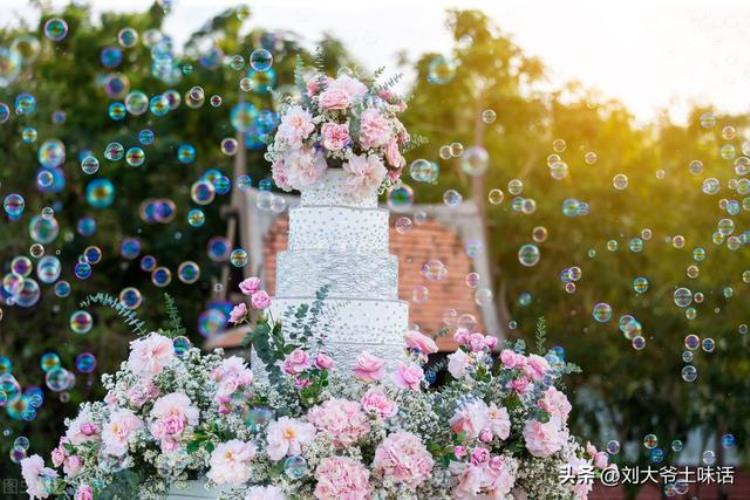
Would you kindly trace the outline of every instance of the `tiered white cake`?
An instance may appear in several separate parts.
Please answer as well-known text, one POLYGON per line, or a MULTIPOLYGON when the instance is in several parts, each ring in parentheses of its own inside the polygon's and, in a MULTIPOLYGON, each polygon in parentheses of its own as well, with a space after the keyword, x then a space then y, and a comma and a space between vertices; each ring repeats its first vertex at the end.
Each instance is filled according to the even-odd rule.
MULTIPOLYGON (((313 303, 317 290, 328 284, 329 292, 324 304, 325 318, 317 327, 325 330, 314 333, 325 337, 325 350, 335 359, 337 370, 347 370, 353 366, 359 353, 364 350, 384 359, 393 367, 404 355, 403 335, 408 325, 408 303, 398 299, 398 262, 396 257, 389 254, 389 210, 378 208, 377 193, 361 200, 353 198, 343 188, 343 170, 329 169, 322 181, 302 191, 300 206, 289 210, 290 225, 287 251, 279 253, 277 257, 276 293, 271 309, 274 318, 279 320, 290 307, 313 303)), ((262 363, 253 356, 253 369, 262 377, 262 363)))

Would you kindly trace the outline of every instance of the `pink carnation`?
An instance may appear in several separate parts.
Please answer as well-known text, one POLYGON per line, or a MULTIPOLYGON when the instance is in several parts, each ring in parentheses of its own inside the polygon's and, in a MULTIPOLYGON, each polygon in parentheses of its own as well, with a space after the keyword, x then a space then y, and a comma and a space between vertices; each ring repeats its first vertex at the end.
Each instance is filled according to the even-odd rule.
POLYGON ((374 382, 383 378, 383 369, 385 361, 373 355, 366 351, 363 351, 357 359, 357 362, 353 369, 353 373, 356 378, 364 382, 374 382))
POLYGON ((240 323, 245 317, 247 313, 247 307, 245 303, 241 302, 233 307, 230 313, 229 322, 235 324, 240 323))
POLYGON ((247 296, 251 296, 260 290, 261 282, 260 278, 256 277, 250 277, 245 279, 239 284, 239 288, 243 294, 247 296))
POLYGON ((539 407, 546 411, 551 415, 559 418, 563 421, 566 421, 572 408, 566 395, 554 387, 551 386, 544 391, 538 403, 539 407))
POLYGON ((272 485, 267 486, 253 486, 247 489, 244 500, 285 500, 287 498, 279 487, 272 485))
POLYGON ((546 359, 536 354, 532 354, 528 356, 526 365, 522 369, 526 375, 533 380, 538 382, 543 380, 546 374, 550 370, 550 366, 546 359))
POLYGON ((364 500, 370 498, 371 491, 369 483, 369 472, 365 466, 357 460, 351 458, 335 456, 323 459, 315 472, 315 478, 317 482, 313 495, 320 500, 364 500))
POLYGON ((509 414, 506 408, 502 407, 498 408, 493 402, 489 407, 488 411, 488 415, 490 423, 490 427, 493 434, 503 440, 507 439, 509 437, 511 428, 511 422, 509 414))
POLYGON ((45 478, 57 478, 57 473, 52 469, 45 467, 43 459, 38 455, 34 455, 24 458, 21 462, 21 474, 27 486, 27 493, 31 499, 39 498, 42 499, 47 498, 50 494, 47 489, 45 478))
POLYGON ((271 299, 267 292, 263 291, 258 291, 252 295, 251 300, 252 307, 257 310, 263 310, 269 307, 271 303, 271 299))
POLYGON ((319 94, 319 105, 324 110, 341 110, 346 109, 362 97, 367 91, 367 87, 361 82, 347 75, 342 75, 334 80, 328 82, 327 87, 319 94))
POLYGON ((567 439, 567 434, 560 429, 560 423, 558 419, 552 418, 547 423, 543 423, 536 420, 528 420, 525 425, 523 431, 523 435, 527 449, 534 457, 544 458, 548 457, 560 450, 567 439))
POLYGON ((346 174, 345 179, 345 186, 348 192, 356 197, 363 198, 376 192, 385 178, 387 171, 379 157, 375 155, 358 155, 352 154, 342 166, 346 174))
POLYGON ((129 441, 132 435, 145 426, 140 418, 130 410, 126 409, 121 409, 112 412, 109 419, 102 430, 102 440, 103 446, 102 451, 106 454, 120 457, 128 453, 129 441))
POLYGON ((290 375, 297 375, 307 370, 311 367, 311 361, 309 355, 303 349, 297 348, 289 354, 282 364, 282 368, 284 372, 290 375))
POLYGON ((507 369, 512 369, 519 368, 523 367, 526 363, 526 358, 521 354, 515 352, 509 349, 504 349, 500 354, 500 359, 503 365, 507 369))
POLYGON ((427 354, 431 354, 438 351, 438 346, 432 338, 414 330, 406 331, 405 338, 406 344, 408 348, 417 350, 422 353, 427 354))
POLYGON ((360 116, 360 134, 359 138, 361 146, 365 150, 380 147, 386 145, 391 138, 392 134, 392 128, 388 119, 376 108, 368 108, 363 111, 360 116))
POLYGON ((308 421, 330 436, 334 445, 338 448, 346 448, 354 444, 364 437, 370 430, 369 420, 358 402, 333 398, 326 401, 322 404, 311 409, 308 414, 308 421))
POLYGON ((424 378, 424 374, 423 370, 420 366, 415 364, 407 365, 401 362, 393 375, 393 379, 396 386, 402 389, 408 390, 419 391, 421 382, 424 378))
POLYGON ((391 138, 386 145, 384 150, 386 161, 387 159, 388 164, 397 169, 403 168, 406 162, 400 151, 398 142, 395 138, 391 138))
POLYGON ((252 459, 256 456, 256 448, 254 444, 236 439, 218 444, 210 456, 209 463, 210 468, 207 474, 208 479, 218 484, 227 484, 238 485, 246 482, 250 477, 252 469, 250 467, 252 459))
POLYGON ((334 367, 334 360, 329 356, 323 353, 317 353, 314 363, 317 368, 323 370, 328 370, 334 367))
POLYGON ((274 461, 278 461, 286 456, 299 455, 303 452, 303 447, 312 442, 315 436, 315 427, 311 424, 287 417, 282 417, 277 420, 270 423, 267 429, 267 453, 269 458, 274 461))
POLYGON ((148 378, 152 377, 158 374, 175 359, 174 347, 171 339, 154 332, 146 336, 131 342, 131 350, 128 361, 128 367, 137 375, 148 378))
POLYGON ((417 436, 407 432, 397 432, 390 435, 382 441, 376 450, 373 465, 374 472, 386 480, 400 484, 413 491, 420 485, 429 478, 434 464, 433 458, 417 436))
POLYGON ((89 485, 83 484, 77 488, 75 493, 74 500, 93 500, 94 498, 93 490, 89 485))
POLYGON ((287 145, 291 148, 298 148, 302 147, 302 141, 308 137, 314 131, 315 127, 311 114, 299 105, 292 106, 283 113, 279 127, 276 136, 276 140, 287 145))
POLYGON ((346 146, 350 138, 347 124, 340 124, 328 122, 321 125, 322 144, 327 150, 334 151, 340 151, 346 146))
POLYGON ((285 164, 287 172, 287 177, 289 186, 295 189, 299 190, 315 183, 322 179, 327 168, 327 163, 324 154, 311 148, 302 148, 291 151, 285 158, 285 164))
POLYGON ((457 434, 464 433, 468 439, 476 439, 483 430, 491 428, 491 422, 488 407, 484 401, 478 399, 465 404, 458 408, 454 415, 450 420, 451 430, 457 434))
POLYGON ((398 411, 398 405, 387 397, 383 390, 377 387, 372 387, 364 394, 361 400, 362 409, 369 413, 374 414, 380 418, 389 418, 394 416, 398 411))
POLYGON ((149 428, 152 435, 161 442, 162 451, 167 452, 175 451, 179 446, 179 439, 186 430, 198 425, 200 410, 192 404, 188 396, 180 392, 176 392, 165 395, 156 401, 150 413, 151 421, 149 428))
POLYGON ((451 464, 451 471, 459 476, 459 483, 453 491, 454 498, 505 498, 511 491, 515 482, 515 467, 512 459, 499 456, 489 457, 489 453, 482 462, 475 461, 468 464, 455 463, 451 464))
POLYGON ((289 182, 289 173, 286 164, 285 160, 283 158, 279 158, 272 164, 271 169, 272 177, 276 186, 284 191, 290 192, 293 188, 289 182))
POLYGON ((447 368, 452 377, 460 379, 466 376, 467 370, 471 363, 471 357, 464 351, 460 349, 448 356, 448 366, 447 368))

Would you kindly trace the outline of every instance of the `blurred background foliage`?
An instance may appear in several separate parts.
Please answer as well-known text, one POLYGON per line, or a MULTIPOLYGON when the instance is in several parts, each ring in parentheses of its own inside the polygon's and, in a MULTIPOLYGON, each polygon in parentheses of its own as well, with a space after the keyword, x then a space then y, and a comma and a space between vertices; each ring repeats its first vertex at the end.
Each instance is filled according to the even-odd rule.
MULTIPOLYGON (((508 335, 532 340, 537 318, 546 317, 549 344, 564 346, 567 359, 580 365, 585 372, 569 379, 574 408, 575 431, 600 445, 618 439, 629 452, 622 461, 646 463, 648 451, 640 444, 645 434, 657 434, 670 462, 669 442, 701 428, 706 448, 721 451, 718 436, 732 433, 744 457, 750 429, 750 368, 746 336, 737 331, 748 319, 748 286, 741 274, 749 268, 747 243, 735 251, 711 241, 719 218, 732 218, 720 208, 720 199, 742 200, 742 195, 729 189, 735 158, 721 158, 720 147, 733 143, 739 157, 749 117, 716 115, 716 126, 702 127, 699 118, 711 109, 694 109, 687 125, 673 123, 666 112, 656 123, 638 124, 625 107, 575 82, 554 91, 545 86, 545 64, 526 53, 480 11, 450 11, 446 17, 455 39, 453 54, 423 54, 414 61, 402 56, 401 69, 417 76, 408 86, 409 108, 403 118, 410 132, 428 137, 429 143, 410 153, 407 162, 423 157, 440 165, 440 176, 432 185, 405 179, 415 190, 418 203, 440 203, 446 190, 459 189, 466 199, 486 200, 489 190, 499 188, 506 193, 502 204, 485 202, 497 300, 509 305, 514 324, 508 335), (440 146, 457 142, 469 147, 480 143, 489 153, 489 166, 480 184, 462 169, 460 159, 440 159, 440 146), (690 332, 717 341, 714 353, 694 352, 698 380, 690 384, 681 379, 683 340, 690 332), (531 268, 518 264, 518 247, 532 241, 532 228, 547 228, 539 263, 531 268), (618 329, 618 317, 631 313, 641 323, 647 348, 637 351, 618 329), (705 293, 691 321, 671 298, 679 285, 705 293), (522 197, 535 200, 536 210, 527 215, 515 210, 506 186, 514 178, 524 182, 522 197), (560 156, 570 169, 563 180, 552 179, 547 162, 556 138, 566 141, 560 156), (559 274, 573 265, 583 269, 574 294, 565 292, 559 274), (590 204, 588 215, 564 216, 562 201, 573 198, 590 204), (599 324, 592 319, 593 305, 600 302, 610 303, 614 311, 611 321, 599 324), (717 177, 723 186, 717 196, 704 195, 700 187, 706 177, 717 177), (629 251, 629 243, 647 228, 653 233, 640 252, 629 251), (438 57, 448 60, 444 82, 431 77, 438 57), (636 295, 632 282, 637 275, 649 278, 648 292, 636 295), (626 190, 614 190, 612 178, 624 173, 630 181, 626 190), (699 176, 691 174, 687 165, 698 158, 705 166, 699 176), (692 252, 697 246, 706 249, 706 261, 693 262, 692 252), (733 139, 722 138, 722 129, 729 124, 739 131, 733 139), (689 280, 686 267, 699 264, 700 276, 689 280), (496 112, 492 124, 479 119, 485 109, 496 112), (683 249, 672 246, 675 234, 686 238, 683 249), (525 291, 532 295, 528 306, 518 299, 525 291), (592 151, 598 158, 590 165, 583 158, 592 151), (609 240, 618 242, 616 251, 606 249, 609 240)), ((217 168, 231 178, 233 158, 220 152, 221 139, 238 135, 230 120, 230 110, 241 99, 261 110, 276 108, 278 97, 291 87, 296 54, 312 64, 313 56, 292 33, 241 29, 252 14, 244 7, 226 11, 209 20, 174 60, 180 74, 169 84, 152 73, 150 49, 141 42, 147 30, 159 30, 165 14, 156 3, 147 13, 106 13, 94 21, 85 7, 69 6, 62 12, 44 12, 38 26, 0 31, 0 48, 29 31, 42 43, 37 61, 24 67, 16 83, 0 90, 0 101, 11 104, 19 92, 31 93, 37 100, 36 114, 14 117, 0 126, 0 175, 2 195, 23 193, 27 208, 22 220, 0 223, 0 254, 6 274, 12 258, 29 252, 28 219, 46 206, 54 206, 61 234, 45 251, 63 260, 63 276, 74 285, 70 297, 58 298, 47 285, 34 308, 5 307, 0 329, 0 352, 14 363, 13 373, 23 387, 45 384, 39 360, 44 352, 55 351, 69 369, 78 353, 89 350, 99 358, 96 373, 81 375, 68 403, 49 391, 34 421, 24 423, 2 415, 2 454, 6 458, 14 436, 28 435, 34 452, 48 452, 79 401, 102 395, 96 378, 118 367, 133 336, 108 308, 93 308, 96 327, 84 337, 71 334, 67 319, 87 293, 117 293, 126 286, 138 287, 145 299, 138 313, 153 328, 163 324, 162 292, 137 263, 120 258, 119 246, 124 236, 141 239, 144 251, 174 271, 186 259, 201 264, 201 281, 187 286, 175 278, 166 290, 176 298, 194 342, 200 340, 195 327, 220 267, 206 257, 206 241, 225 232, 219 206, 229 201, 227 195, 206 208, 207 223, 198 229, 187 225, 191 185, 208 168, 217 168), (204 88, 207 103, 195 110, 182 105, 162 118, 148 113, 113 122, 106 113, 110 101, 101 84, 112 71, 125 75, 131 87, 152 96, 174 87, 183 97, 194 85, 204 88), (237 84, 249 68, 232 69, 226 60, 237 53, 246 58, 258 46, 272 51, 277 81, 274 93, 242 92, 237 84), (58 138, 66 144, 65 189, 53 195, 34 190, 38 145, 50 138, 58 138), (140 169, 106 161, 102 153, 109 142, 136 145, 138 130, 149 127, 157 134, 140 169), (99 63, 101 49, 115 44, 119 29, 132 26, 142 36, 114 71, 99 63), (169 224, 145 224, 135 213, 145 198, 169 198, 175 202, 178 216, 169 224), (85 203, 84 187, 95 176, 113 181, 117 197, 108 209, 98 210, 85 203), (103 258, 87 281, 75 280, 72 267, 85 247, 94 244, 102 248, 103 258), (44 38, 43 25, 51 17, 63 17, 69 25, 68 37, 55 44, 44 38), (92 177, 81 172, 79 153, 89 149, 100 159, 100 171, 92 177), (76 222, 85 214, 97 218, 96 235, 87 238, 76 233, 76 222), (187 165, 178 162, 176 149, 186 142, 197 148, 196 161, 187 165), (32 145, 21 142, 21 130, 35 126, 39 138, 32 145), (66 113, 65 124, 52 124, 51 114, 60 109, 66 113), (205 59, 211 50, 220 62, 212 69, 205 59), (207 102, 212 95, 220 95, 224 103, 215 108, 207 102)), ((357 61, 335 37, 327 35, 319 43, 325 68, 332 75, 341 67, 357 67, 357 61)), ((246 166, 254 184, 270 175, 261 138, 249 135, 246 166)), ((2 477, 17 475, 17 466, 2 458, 2 477)), ((749 213, 745 210, 733 217, 740 233, 749 213)))

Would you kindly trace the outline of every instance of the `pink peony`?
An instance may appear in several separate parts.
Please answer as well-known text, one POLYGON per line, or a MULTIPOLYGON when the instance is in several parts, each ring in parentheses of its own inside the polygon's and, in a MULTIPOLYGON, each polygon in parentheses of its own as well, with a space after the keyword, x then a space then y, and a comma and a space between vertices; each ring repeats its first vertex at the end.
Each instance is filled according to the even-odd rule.
POLYGON ((156 401, 150 413, 151 421, 149 428, 152 435, 161 442, 162 451, 169 452, 177 450, 179 446, 179 439, 185 430, 196 426, 199 421, 200 410, 194 406, 188 396, 180 392, 175 392, 163 396, 156 401))
POLYGON ((340 151, 346 146, 350 138, 347 124, 340 124, 328 122, 323 124, 321 128, 322 140, 322 144, 327 150, 334 151, 340 151))
POLYGON ((323 459, 315 471, 315 478, 317 482, 313 495, 320 500, 364 500, 370 498, 369 472, 365 466, 357 460, 351 458, 335 456, 323 459))
POLYGON ((346 174, 345 179, 345 187, 350 194, 356 197, 363 198, 376 192, 385 178, 387 171, 379 157, 375 155, 358 155, 352 154, 342 166, 346 174))
POLYGON ((252 470, 250 466, 252 460, 256 454, 256 448, 254 444, 236 439, 218 444, 211 454, 209 461, 209 470, 207 474, 207 478, 217 484, 227 484, 238 485, 244 483, 249 480, 252 470))
POLYGON ((130 439, 133 434, 145 426, 138 416, 130 410, 126 409, 120 409, 111 413, 110 417, 102 431, 102 451, 106 454, 120 457, 127 454, 130 439))
POLYGON ((83 484, 77 488, 75 493, 74 500, 93 500, 94 498, 93 490, 89 485, 83 484))
POLYGON ((460 379, 466 376, 467 370, 471 363, 471 359, 467 353, 460 349, 448 356, 448 366, 447 368, 452 377, 460 379))
POLYGON ((341 110, 346 109, 353 104, 367 92, 367 87, 361 82, 347 75, 342 75, 334 80, 328 82, 327 87, 319 94, 319 105, 324 110, 341 110))
POLYGON ((263 310, 269 307, 271 303, 271 300, 267 292, 263 291, 258 291, 252 295, 251 300, 252 307, 257 310, 263 310))
POLYGON ((407 432, 397 432, 390 435, 382 441, 376 450, 372 466, 375 473, 386 480, 400 484, 413 491, 421 484, 429 478, 434 464, 433 458, 417 436, 407 432))
POLYGON ((438 347, 436 343, 432 338, 414 330, 410 330, 405 333, 405 340, 408 348, 417 350, 422 353, 427 354, 431 354, 438 351, 438 347))
POLYGON ((363 111, 360 116, 360 133, 359 140, 363 150, 380 147, 386 145, 392 136, 392 128, 390 123, 386 117, 376 108, 368 108, 363 111))
POLYGON ((272 177, 277 187, 288 192, 292 190, 293 188, 289 182, 289 175, 285 160, 283 158, 279 158, 272 164, 271 169, 272 177))
POLYGON ((471 451, 470 458, 470 463, 473 465, 480 465, 489 462, 490 458, 490 452, 487 448, 481 447, 476 447, 471 451))
POLYGON ((45 478, 57 478, 57 473, 52 469, 45 467, 43 459, 38 455, 33 455, 21 460, 21 474, 27 486, 27 493, 31 499, 39 498, 42 499, 47 498, 50 494, 47 489, 45 478))
POLYGON ((373 355, 366 351, 363 351, 357 359, 357 362, 353 369, 354 376, 361 381, 369 383, 382 379, 384 374, 383 369, 385 361, 373 355))
POLYGON ((311 367, 311 361, 307 352, 299 348, 297 348, 289 354, 282 364, 282 368, 284 372, 290 375, 297 375, 305 371, 311 367))
POLYGON ((285 500, 287 498, 279 487, 272 485, 267 486, 253 486, 246 490, 246 495, 244 500, 285 500))
POLYGON ((328 370, 334 367, 334 360, 329 356, 323 353, 317 353, 314 363, 317 368, 323 370, 328 370))
POLYGON ((211 372, 211 378, 217 382, 217 387, 216 400, 222 403, 226 403, 235 392, 252 384, 253 378, 252 372, 243 359, 237 356, 233 356, 223 360, 221 364, 211 372))
POLYGON ((567 397, 564 393, 558 390, 554 387, 551 386, 544 391, 538 403, 539 407, 546 411, 551 415, 557 417, 563 422, 567 420, 569 414, 572 409, 567 397))
POLYGON ((327 168, 327 163, 324 154, 311 148, 302 148, 290 152, 285 158, 285 162, 289 186, 295 189, 299 190, 315 183, 322 179, 327 168))
POLYGON ((398 405, 387 397, 383 390, 377 387, 372 387, 364 394, 361 400, 362 408, 368 413, 375 414, 377 417, 386 419, 395 416, 398 411, 398 405))
POLYGON ((244 320, 247 313, 247 307, 245 303, 239 303, 232 309, 230 313, 229 322, 235 324, 239 323, 244 320))
POLYGON ((362 439, 370 430, 369 420, 359 403, 343 399, 334 399, 326 401, 320 405, 313 407, 308 414, 308 420, 319 430, 330 436, 335 447, 340 448, 347 448, 362 439))
POLYGON ((468 439, 477 439, 482 430, 491 428, 491 423, 488 407, 484 401, 477 399, 459 407, 449 422, 451 426, 451 430, 457 434, 464 433, 468 439))
POLYGON ((314 131, 315 127, 312 116, 307 110, 298 105, 293 105, 282 114, 281 121, 276 134, 276 140, 292 148, 299 148, 303 145, 302 141, 308 137, 314 131))
POLYGON ((488 415, 490 423, 490 427, 493 434, 503 440, 507 439, 509 437, 511 428, 511 422, 509 414, 506 408, 503 407, 499 408, 493 403, 488 407, 488 415))
POLYGON ((256 277, 250 277, 245 279, 239 284, 239 288, 243 294, 247 296, 251 296, 260 290, 261 282, 260 278, 256 277))
POLYGON ((525 365, 527 360, 523 355, 508 349, 504 349, 500 354, 500 359, 504 367, 507 369, 521 368, 525 365))
POLYGON ((139 376, 147 378, 150 378, 158 374, 175 359, 174 347, 171 339, 157 333, 153 332, 148 335, 131 342, 131 350, 127 364, 129 369, 139 376))
POLYGON ((522 369, 526 375, 533 380, 538 382, 543 380, 546 374, 550 370, 550 366, 546 359, 536 354, 532 354, 528 356, 526 365, 522 369))
POLYGON ((393 375, 393 380, 397 387, 407 390, 419 391, 421 382, 424 378, 424 374, 423 370, 419 365, 415 364, 406 365, 403 361, 399 365, 396 371, 393 375))
POLYGON ((303 447, 312 442, 315 436, 315 427, 311 424, 287 417, 282 417, 277 420, 270 423, 267 429, 267 453, 269 458, 274 461, 278 461, 287 456, 302 454, 303 447))
POLYGON ((385 146, 385 150, 384 150, 386 161, 387 159, 388 164, 397 169, 400 169, 404 167, 406 162, 400 151, 398 142, 395 138, 391 138, 385 146))
POLYGON ((523 431, 523 435, 527 450, 534 456, 540 458, 546 458, 559 451, 567 439, 567 435, 560 428, 560 421, 552 417, 547 423, 543 423, 536 420, 528 420, 525 425, 523 431))

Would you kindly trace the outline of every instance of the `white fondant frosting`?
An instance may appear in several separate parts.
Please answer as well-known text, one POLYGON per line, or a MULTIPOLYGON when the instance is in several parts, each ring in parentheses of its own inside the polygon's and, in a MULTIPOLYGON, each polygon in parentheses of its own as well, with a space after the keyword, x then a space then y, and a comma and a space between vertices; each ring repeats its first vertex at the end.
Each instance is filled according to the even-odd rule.
POLYGON ((290 224, 288 246, 288 250, 299 250, 316 249, 342 251, 384 255, 388 253, 388 228, 389 215, 386 209, 362 209, 332 206, 321 206, 317 207, 293 207, 289 212, 290 224))

